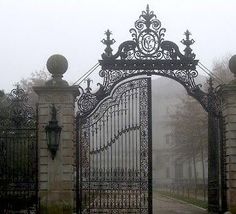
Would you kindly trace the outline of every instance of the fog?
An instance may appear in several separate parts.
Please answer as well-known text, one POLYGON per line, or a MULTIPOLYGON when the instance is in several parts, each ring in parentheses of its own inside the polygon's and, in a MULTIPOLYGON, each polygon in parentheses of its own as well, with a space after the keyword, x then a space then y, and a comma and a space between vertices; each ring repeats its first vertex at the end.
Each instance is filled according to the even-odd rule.
POLYGON ((181 0, 183 1, 171 0, 127 1, 123 0, 117 1, 99 0, 101 1, 83 0, 52 0, 48 1, 30 0, 0 0, 0 24, 1 28, 0 41, 0 59, 1 77, 0 81, 1 89, 8 91, 12 88, 14 83, 18 82, 23 78, 29 77, 32 72, 45 69, 45 65, 48 58, 51 54, 59 53, 65 56, 69 62, 69 70, 64 76, 71 84, 96 64, 104 50, 104 45, 100 42, 104 37, 104 31, 109 28, 113 33, 112 37, 116 40, 113 48, 115 53, 121 42, 132 39, 128 29, 133 27, 142 10, 145 10, 147 4, 150 4, 150 9, 154 11, 158 18, 162 23, 162 27, 167 28, 165 39, 170 40, 176 43, 180 46, 180 50, 184 50, 180 42, 183 38, 183 33, 188 28, 192 34, 192 38, 197 42, 192 46, 197 59, 210 68, 212 67, 212 62, 228 53, 234 54, 236 47, 235 37, 236 39, 235 23, 236 15, 234 9, 236 6, 235 0, 201 0, 197 1, 191 0, 181 0))

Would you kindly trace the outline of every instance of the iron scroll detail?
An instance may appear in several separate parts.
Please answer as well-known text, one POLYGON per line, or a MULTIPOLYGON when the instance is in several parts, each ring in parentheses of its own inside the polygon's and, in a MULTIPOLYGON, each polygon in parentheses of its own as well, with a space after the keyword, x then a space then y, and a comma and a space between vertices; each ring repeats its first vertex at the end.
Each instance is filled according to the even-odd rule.
POLYGON ((166 29, 161 27, 161 22, 157 18, 153 11, 150 11, 148 4, 145 12, 144 10, 135 24, 134 28, 131 28, 130 31, 133 40, 123 42, 119 47, 117 53, 113 55, 112 50, 110 46, 115 43, 115 40, 110 38, 112 32, 108 30, 105 33, 107 38, 101 41, 106 45, 105 51, 102 55, 102 59, 105 61, 118 59, 123 60, 162 60, 160 59, 169 60, 180 60, 193 61, 195 58, 195 54, 192 53, 192 49, 190 47, 195 41, 189 37, 192 34, 187 30, 185 33, 186 39, 181 41, 186 46, 184 55, 181 53, 177 45, 173 42, 164 40, 166 29))
MULTIPOLYGON (((201 90, 201 84, 196 84, 195 80, 198 75, 196 68, 198 63, 192 50, 191 45, 195 42, 191 37, 190 39, 191 34, 188 30, 184 33, 185 37, 181 42, 185 46, 183 55, 180 51, 178 46, 173 42, 164 40, 166 29, 162 27, 161 23, 157 18, 153 11, 150 10, 148 4, 146 10, 142 12, 135 24, 134 28, 130 28, 131 35, 133 39, 123 42, 119 47, 117 52, 113 55, 111 45, 115 44, 115 40, 111 38, 112 33, 108 29, 105 33, 107 38, 102 40, 102 44, 106 45, 105 51, 102 55, 102 59, 99 62, 101 69, 99 73, 103 80, 103 82, 98 84, 99 88, 96 93, 92 93, 90 86, 84 90, 80 88, 82 93, 78 100, 79 116, 88 115, 102 99, 109 95, 114 87, 120 82, 130 78, 134 78, 138 76, 149 76, 156 75, 166 77, 175 80, 185 87, 188 94, 198 100, 206 111, 213 110, 217 115, 217 105, 213 109, 209 104, 208 93, 201 90)), ((219 102, 216 99, 215 102, 219 102)))
POLYGON ((78 118, 78 138, 80 143, 78 145, 79 168, 78 168, 80 176, 77 184, 79 188, 78 196, 79 208, 80 213, 84 213, 88 210, 92 213, 152 213, 152 172, 151 167, 152 163, 151 148, 152 150, 151 133, 151 79, 146 77, 131 80, 123 82, 113 89, 111 94, 100 102, 91 114, 83 118, 78 118))
MULTIPOLYGON (((170 41, 164 41, 165 29, 161 27, 161 23, 153 12, 149 10, 149 6, 147 6, 146 11, 143 11, 139 18, 135 23, 135 27, 130 30, 133 39, 124 42, 119 46, 118 50, 114 55, 111 46, 116 42, 111 37, 111 30, 106 32, 106 38, 101 42, 106 45, 105 51, 99 61, 101 68, 99 74, 104 82, 98 84, 99 88, 96 92, 92 92, 90 85, 90 80, 87 81, 87 88, 79 87, 81 92, 77 102, 78 112, 76 121, 79 128, 78 139, 81 143, 79 159, 78 163, 80 163, 85 167, 79 172, 83 180, 77 181, 80 186, 80 191, 77 198, 84 197, 88 201, 79 205, 91 205, 90 199, 87 195, 88 190, 93 194, 92 198, 96 198, 94 193, 98 188, 103 191, 107 185, 111 191, 111 187, 117 191, 123 186, 115 184, 111 186, 111 182, 104 183, 104 182, 97 183, 98 180, 104 181, 104 176, 112 180, 117 178, 117 172, 121 173, 121 181, 125 175, 132 176, 138 172, 127 170, 126 174, 119 167, 115 167, 113 171, 91 168, 91 166, 97 166, 101 169, 103 165, 98 166, 98 160, 90 157, 95 157, 99 159, 102 153, 113 154, 108 152, 108 148, 115 148, 116 142, 128 141, 127 135, 140 129, 139 138, 142 142, 148 142, 146 127, 147 125, 146 121, 151 121, 151 117, 146 117, 148 112, 146 108, 148 102, 144 99, 150 94, 151 88, 146 94, 142 94, 142 88, 138 87, 138 77, 157 75, 169 78, 178 82, 186 89, 187 93, 198 101, 208 113, 209 120, 213 128, 207 130, 213 130, 216 126, 215 122, 220 119, 221 111, 221 101, 219 98, 217 89, 213 88, 211 79, 209 82, 209 88, 208 92, 203 91, 200 84, 196 84, 195 80, 198 75, 196 68, 198 63, 192 50, 191 46, 195 41, 190 38, 191 32, 185 31, 185 38, 181 42, 186 46, 182 54, 176 44, 170 41), (136 122, 126 123, 124 121, 130 122, 132 119, 127 112, 128 107, 138 106, 137 103, 127 105, 136 95, 131 93, 137 89, 140 93, 139 103, 141 107, 136 110, 130 112, 138 112, 141 119, 144 118, 137 126, 136 122), (121 118, 117 125, 117 118, 121 118), (86 182, 91 178, 91 183, 86 182), (116 96, 116 91, 120 96, 116 96), (90 164, 91 159, 94 163, 90 164)), ((209 169, 209 184, 211 184, 209 190, 209 195, 214 194, 219 186, 219 182, 215 182, 216 173, 209 169)), ((208 134, 211 138, 209 141, 209 152, 217 144, 216 137, 216 132, 208 134)), ((217 157, 211 154, 209 157, 209 163, 216 163, 213 168, 217 168, 216 164, 217 157)), ((147 159, 140 159, 140 168, 147 169, 147 159)), ((208 210, 213 210, 218 201, 218 195, 216 200, 207 203, 211 206, 208 210)), ((142 157, 147 157, 147 151, 146 147, 140 147, 143 152, 140 153, 142 157)), ((140 187, 146 189, 148 182, 144 182, 140 187)), ((141 208, 139 213, 148 213, 147 210, 141 208)), ((106 164, 112 164, 112 161, 105 161, 106 164)), ((109 197, 107 197, 106 203, 110 204, 109 197)), ((142 170, 144 174, 146 178, 146 171, 142 170)), ((108 196, 106 190, 104 195, 108 196)), ((120 198, 116 193, 115 197, 120 198)), ((141 145, 149 145, 147 143, 141 145)))
POLYGON ((11 127, 20 128, 24 128, 35 127, 35 114, 34 110, 28 103, 28 96, 26 92, 18 85, 15 86, 17 87, 13 89, 10 93, 11 94, 7 94, 5 99, 3 100, 3 104, 4 108, 1 110, 5 113, 0 119, 0 127, 2 128, 11 127))

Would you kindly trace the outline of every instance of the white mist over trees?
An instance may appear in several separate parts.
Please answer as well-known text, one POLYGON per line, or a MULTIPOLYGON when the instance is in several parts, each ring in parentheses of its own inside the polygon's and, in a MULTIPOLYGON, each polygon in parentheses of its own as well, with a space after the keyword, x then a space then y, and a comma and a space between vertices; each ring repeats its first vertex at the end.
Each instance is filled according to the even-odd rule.
POLYGON ((49 80, 50 76, 49 72, 47 72, 44 70, 40 70, 38 71, 32 72, 30 77, 29 77, 25 79, 21 79, 19 83, 21 88, 27 93, 29 100, 28 99, 28 104, 34 108, 36 108, 35 107, 37 100, 37 94, 34 92, 33 87, 36 86, 43 86, 46 81, 49 80))
MULTIPOLYGON (((203 187, 204 197, 206 197, 208 162, 208 126, 207 113, 195 99, 187 95, 186 91, 180 84, 165 78, 159 78, 153 81, 153 148, 154 184, 160 185, 173 184, 190 185, 195 189, 203 187)), ((233 79, 233 74, 229 71, 228 64, 231 55, 228 55, 219 60, 213 62, 213 74, 218 77, 213 79, 214 87, 227 83, 233 79)), ((206 79, 210 77, 199 76, 196 84, 202 84, 205 91, 207 91, 208 84, 206 79)))

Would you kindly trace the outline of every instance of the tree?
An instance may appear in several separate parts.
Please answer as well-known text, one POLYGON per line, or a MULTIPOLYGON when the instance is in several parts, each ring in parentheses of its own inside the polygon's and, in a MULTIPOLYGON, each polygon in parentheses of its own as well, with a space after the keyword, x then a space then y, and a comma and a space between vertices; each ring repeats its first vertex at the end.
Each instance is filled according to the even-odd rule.
MULTIPOLYGON (((202 176, 205 187, 206 182, 205 179, 205 168, 204 161, 207 157, 207 142, 208 144, 207 135, 208 125, 207 118, 207 114, 202 108, 197 101, 192 98, 188 96, 182 99, 182 103, 176 107, 176 111, 170 117, 170 121, 168 125, 172 127, 172 134, 174 139, 172 147, 172 151, 176 158, 181 159, 187 160, 191 160, 194 170, 195 185, 197 185, 196 166, 196 159, 200 158, 202 165, 202 176)), ((226 84, 235 78, 233 76, 228 67, 228 63, 231 56, 227 55, 220 60, 214 61, 213 66, 213 70, 214 76, 213 75, 214 88, 221 84, 226 84)), ((204 88, 208 87, 208 83, 204 83, 204 88)))
POLYGON ((7 101, 6 103, 7 97, 4 91, 2 90, 0 90, 0 128, 4 127, 4 122, 6 119, 8 114, 7 113, 7 101))
POLYGON ((30 77, 26 79, 22 79, 20 82, 20 86, 28 95, 28 99, 29 97, 28 103, 31 107, 35 108, 35 106, 37 102, 37 94, 34 92, 33 87, 36 86, 43 86, 46 81, 49 80, 50 74, 44 71, 45 70, 42 70, 38 71, 32 72, 30 77))
POLYGON ((181 104, 177 106, 174 114, 170 115, 170 121, 168 125, 171 126, 172 132, 172 136, 174 140, 172 143, 172 151, 176 158, 180 160, 192 162, 194 170, 194 181, 196 187, 197 185, 197 178, 196 159, 200 157, 202 164, 202 179, 205 184, 205 176, 204 167, 205 169, 204 161, 207 155, 207 115, 198 102, 194 99, 189 96, 185 96, 182 100, 181 104))
MULTIPOLYGON (((232 72, 230 71, 228 66, 229 60, 231 57, 231 55, 227 55, 223 57, 222 58, 222 59, 215 60, 213 63, 213 70, 212 68, 214 75, 215 75, 221 80, 221 84, 226 84, 235 78, 232 72)), ((219 79, 218 82, 215 78, 215 86, 219 85, 219 79)))

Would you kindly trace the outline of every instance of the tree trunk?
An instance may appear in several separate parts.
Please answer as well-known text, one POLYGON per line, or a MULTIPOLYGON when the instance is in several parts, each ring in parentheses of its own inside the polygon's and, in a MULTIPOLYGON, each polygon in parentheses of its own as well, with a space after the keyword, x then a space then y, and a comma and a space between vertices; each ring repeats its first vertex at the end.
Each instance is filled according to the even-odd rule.
POLYGON ((193 160, 194 174, 195 189, 195 197, 196 199, 196 195, 197 183, 197 177, 196 162, 196 155, 194 145, 193 147, 193 160))
POLYGON ((205 171, 204 156, 204 152, 203 145, 202 140, 200 144, 201 144, 201 155, 202 169, 202 174, 203 178, 202 176, 203 182, 203 188, 204 198, 204 202, 206 199, 206 184, 205 175, 205 171))

